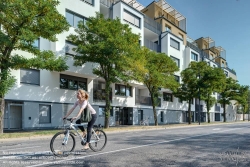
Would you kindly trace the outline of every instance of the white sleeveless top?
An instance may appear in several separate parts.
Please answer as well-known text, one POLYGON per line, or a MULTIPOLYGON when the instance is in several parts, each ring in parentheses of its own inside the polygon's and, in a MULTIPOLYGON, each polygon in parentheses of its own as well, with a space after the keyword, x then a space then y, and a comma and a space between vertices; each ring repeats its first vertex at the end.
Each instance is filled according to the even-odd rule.
POLYGON ((93 108, 86 99, 82 104, 79 103, 79 99, 78 101, 76 101, 73 107, 75 109, 79 104, 80 109, 83 109, 81 108, 85 109, 87 106, 88 108, 91 113, 92 114, 96 114, 96 112, 93 108))

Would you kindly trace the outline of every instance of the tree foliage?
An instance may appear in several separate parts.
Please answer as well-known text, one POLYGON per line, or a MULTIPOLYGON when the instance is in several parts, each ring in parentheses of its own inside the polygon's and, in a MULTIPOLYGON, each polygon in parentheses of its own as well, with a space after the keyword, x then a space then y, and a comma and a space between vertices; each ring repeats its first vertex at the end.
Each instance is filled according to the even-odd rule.
POLYGON ((110 87, 112 83, 126 82, 130 80, 132 75, 134 71, 144 71, 144 65, 145 59, 141 58, 139 42, 138 42, 140 38, 139 34, 132 33, 131 28, 126 24, 122 24, 119 19, 105 19, 102 14, 97 13, 95 17, 90 17, 86 24, 80 23, 76 30, 76 34, 72 34, 67 38, 77 46, 74 50, 78 53, 74 57, 74 65, 80 66, 87 62, 97 63, 98 67, 93 69, 93 73, 104 79, 106 83, 105 92, 105 99, 106 103, 105 112, 105 128, 109 128, 109 115, 111 106, 109 96, 111 89, 110 87))
MULTIPOLYGON (((199 78, 198 78, 200 73, 204 73, 203 72, 204 69, 200 69, 199 66, 200 65, 196 62, 191 62, 189 65, 189 67, 182 71, 181 74, 182 81, 181 85, 174 93, 175 97, 177 97, 183 101, 187 101, 188 103, 188 122, 190 125, 192 120, 191 107, 191 103, 194 98, 199 96, 198 95, 199 91, 198 90, 199 78)), ((205 62, 200 62, 200 64, 203 63, 205 62)))
POLYGON ((210 123, 210 111, 211 107, 215 104, 216 100, 214 96, 213 98, 213 92, 219 92, 224 89, 226 80, 226 77, 223 70, 219 68, 213 68, 205 63, 206 62, 199 62, 200 66, 198 68, 203 69, 201 74, 200 74, 198 87, 200 88, 200 99, 204 101, 206 104, 207 109, 207 113, 208 123, 210 123))
POLYGON ((223 114, 224 122, 226 122, 226 105, 228 105, 232 102, 229 101, 236 100, 237 96, 237 93, 239 89, 240 85, 239 85, 237 80, 235 80, 230 77, 228 78, 226 78, 226 83, 224 89, 223 88, 220 92, 219 90, 220 96, 220 97, 218 101, 218 103, 220 103, 222 105, 223 109, 223 114))
MULTIPOLYGON (((42 51, 33 45, 34 41, 40 38, 46 39, 50 41, 56 41, 56 35, 61 33, 69 28, 69 25, 64 16, 59 13, 56 8, 60 2, 56 0, 35 0, 37 1, 29 0, 0 0, 0 23, 1 27, 0 36, 0 68, 1 72, 0 79, 0 98, 3 100, 6 93, 13 85, 15 81, 13 76, 10 75, 10 70, 22 68, 33 68, 50 70, 55 71, 62 71, 68 68, 65 62, 65 58, 62 56, 58 57, 51 51, 42 51), (24 51, 30 53, 30 58, 18 51, 24 51)), ((1 104, 0 130, 2 133, 3 126, 4 100, 1 104)))
POLYGON ((156 109, 155 107, 159 104, 159 96, 160 96, 159 92, 159 88, 163 88, 173 90, 177 89, 179 85, 176 81, 173 74, 179 70, 176 64, 170 57, 163 53, 157 53, 146 48, 142 48, 142 55, 144 55, 146 60, 145 66, 146 72, 141 70, 142 71, 138 71, 134 72, 135 76, 137 76, 137 80, 142 82, 148 89, 150 93, 153 110, 155 124, 156 126, 158 125, 156 109))

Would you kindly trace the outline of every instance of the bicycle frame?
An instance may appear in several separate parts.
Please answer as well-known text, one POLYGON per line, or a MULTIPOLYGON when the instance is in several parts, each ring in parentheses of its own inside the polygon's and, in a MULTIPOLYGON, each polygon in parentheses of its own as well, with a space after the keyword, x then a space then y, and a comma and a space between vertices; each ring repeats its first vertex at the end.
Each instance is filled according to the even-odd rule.
MULTIPOLYGON (((79 137, 81 141, 85 143, 86 142, 86 138, 83 138, 82 135, 81 136, 77 130, 76 126, 85 126, 89 123, 77 124, 75 124, 71 122, 70 125, 65 125, 64 123, 64 127, 67 126, 66 130, 67 132, 65 135, 64 140, 63 138, 63 143, 61 144, 67 144, 68 138, 70 133, 73 133, 74 136, 78 136, 79 137), (73 130, 75 131, 77 135, 76 135, 72 132, 69 131, 73 130)), ((99 136, 98 136, 93 128, 92 129, 91 133, 95 133, 94 134, 98 141, 99 140, 100 140, 99 136)), ((90 141, 90 143, 96 142, 94 141, 90 141)))

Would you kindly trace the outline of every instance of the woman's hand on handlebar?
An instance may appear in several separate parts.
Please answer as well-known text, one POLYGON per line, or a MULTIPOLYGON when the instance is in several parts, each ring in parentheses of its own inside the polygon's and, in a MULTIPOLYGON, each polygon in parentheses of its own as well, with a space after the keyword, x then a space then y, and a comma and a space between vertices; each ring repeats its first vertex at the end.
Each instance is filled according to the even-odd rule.
POLYGON ((78 118, 76 117, 72 117, 71 121, 73 121, 74 120, 78 118))

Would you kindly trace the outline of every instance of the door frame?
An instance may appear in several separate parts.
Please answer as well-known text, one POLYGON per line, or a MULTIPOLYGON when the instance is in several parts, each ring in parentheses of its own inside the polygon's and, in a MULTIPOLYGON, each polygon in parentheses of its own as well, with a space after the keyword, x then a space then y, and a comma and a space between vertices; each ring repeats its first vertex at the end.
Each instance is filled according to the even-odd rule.
POLYGON ((8 128, 6 129, 10 130, 10 107, 13 106, 21 106, 21 110, 22 114, 21 123, 22 127, 20 128, 23 129, 23 116, 24 118, 23 113, 23 104, 21 104, 9 103, 8 106, 7 110, 8 109, 7 111, 9 112, 6 112, 8 115, 7 119, 8 117, 8 121, 7 125, 8 123, 8 128))

